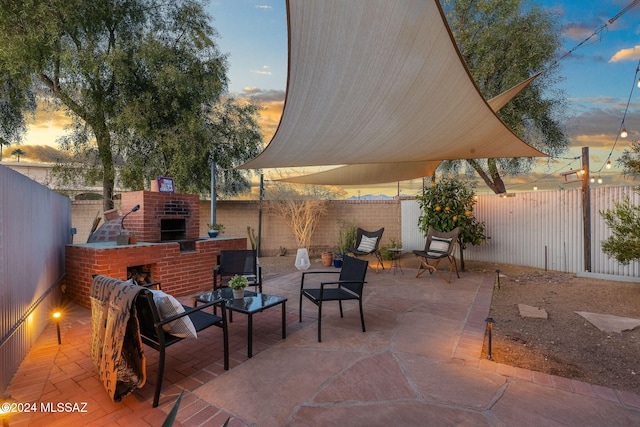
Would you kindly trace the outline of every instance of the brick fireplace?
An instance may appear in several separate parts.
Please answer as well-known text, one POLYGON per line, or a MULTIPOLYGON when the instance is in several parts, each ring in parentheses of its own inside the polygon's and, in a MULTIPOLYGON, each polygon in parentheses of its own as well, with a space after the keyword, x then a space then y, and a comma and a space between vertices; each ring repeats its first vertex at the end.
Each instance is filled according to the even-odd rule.
POLYGON ((133 270, 144 272, 149 281, 161 282, 164 291, 177 296, 186 295, 209 289, 212 285, 214 267, 218 256, 222 250, 235 250, 248 248, 246 238, 230 237, 221 237, 214 239, 199 236, 199 199, 197 195, 143 191, 122 193, 122 215, 126 215, 123 225, 121 215, 107 222, 94 233, 89 243, 66 245, 66 263, 65 294, 84 307, 90 308, 89 293, 93 274, 100 274, 126 280, 133 270), (121 232, 121 224, 129 234, 136 234, 137 244, 117 245, 114 237, 121 232), (139 210, 128 214, 136 205, 140 205, 139 210))

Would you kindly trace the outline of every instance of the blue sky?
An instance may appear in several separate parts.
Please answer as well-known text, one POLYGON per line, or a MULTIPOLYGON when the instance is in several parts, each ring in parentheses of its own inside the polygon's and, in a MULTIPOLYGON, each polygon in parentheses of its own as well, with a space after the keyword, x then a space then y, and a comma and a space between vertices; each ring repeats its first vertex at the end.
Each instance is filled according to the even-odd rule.
MULTIPOLYGON (((549 165, 537 168, 535 173, 507 179, 508 186, 515 191, 531 190, 535 184, 541 189, 572 188, 580 184, 564 185, 559 172, 580 168, 580 160, 570 160, 581 154, 581 147, 590 146, 591 172, 603 176, 604 185, 620 183, 621 175, 614 165, 622 150, 629 147, 629 140, 640 137, 640 116, 637 112, 639 89, 635 88, 625 120, 625 126, 629 132, 629 139, 616 139, 633 84, 640 55, 640 5, 636 5, 609 25, 608 21, 633 2, 629 0, 613 0, 605 1, 589 0, 573 1, 537 0, 530 3, 548 8, 556 18, 561 28, 563 51, 558 52, 559 58, 569 51, 575 49, 572 53, 560 60, 559 82, 556 87, 563 90, 567 100, 568 116, 564 124, 573 148, 563 158, 549 165), (615 167, 610 170, 603 168, 609 157, 615 167)), ((219 43, 223 52, 229 53, 230 75, 230 91, 240 95, 255 94, 263 99, 265 107, 274 106, 283 99, 286 86, 287 44, 285 0, 215 0, 207 8, 214 19, 213 24, 220 33, 219 43)), ((396 183, 362 191, 379 191, 394 195, 398 189, 396 183)), ((401 183, 401 192, 411 193, 421 182, 401 183)))
MULTIPOLYGON (((636 5, 613 23, 608 25, 568 56, 560 61, 558 88, 563 90, 567 100, 568 118, 564 124, 573 148, 563 158, 547 166, 537 168, 534 173, 506 179, 508 191, 529 191, 536 185, 541 189, 574 188, 579 184, 563 185, 559 172, 580 168, 580 160, 569 160, 580 155, 582 146, 590 146, 591 173, 601 173, 605 185, 619 184, 622 176, 616 169, 608 170, 603 167, 615 143, 611 159, 614 165, 622 150, 629 147, 629 140, 640 138, 640 115, 638 111, 639 88, 635 87, 625 121, 630 136, 627 140, 616 139, 633 84, 640 55, 640 5, 636 5)), ((287 29, 285 0, 211 0, 207 9, 219 34, 218 43, 222 52, 228 54, 230 92, 236 96, 252 95, 259 98, 264 108, 263 121, 267 142, 277 126, 285 94, 287 74, 287 29)), ((563 50, 558 56, 576 47, 632 2, 631 0, 583 1, 535 0, 530 2, 550 9, 561 25, 563 50)), ((58 122, 39 116, 38 125, 32 127, 27 143, 55 145, 55 138, 60 132, 58 122)), ((384 193, 393 195, 399 191, 397 183, 364 189, 348 189, 351 194, 384 193)), ((400 193, 413 194, 421 187, 421 180, 400 183, 400 193)))

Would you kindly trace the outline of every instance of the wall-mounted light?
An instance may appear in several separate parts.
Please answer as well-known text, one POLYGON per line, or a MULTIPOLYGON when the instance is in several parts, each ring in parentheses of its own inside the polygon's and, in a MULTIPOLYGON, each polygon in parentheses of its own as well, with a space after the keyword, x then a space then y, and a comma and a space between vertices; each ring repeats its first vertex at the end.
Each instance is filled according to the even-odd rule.
POLYGON ((569 183, 578 182, 582 181, 582 178, 578 175, 582 175, 585 171, 583 169, 580 169, 576 170, 571 170, 564 172, 561 173, 561 177, 562 175, 565 183, 569 183))
POLYGON ((135 206, 129 211, 129 212, 122 217, 121 222, 121 229, 124 230, 125 230, 124 223, 125 218, 130 214, 139 210, 140 209, 140 205, 139 204, 135 206))

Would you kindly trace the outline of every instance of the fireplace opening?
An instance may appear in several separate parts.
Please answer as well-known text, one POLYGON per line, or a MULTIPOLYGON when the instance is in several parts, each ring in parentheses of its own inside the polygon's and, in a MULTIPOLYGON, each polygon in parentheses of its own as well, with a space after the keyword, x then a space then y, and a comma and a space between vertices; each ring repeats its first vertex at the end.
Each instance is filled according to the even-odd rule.
POLYGON ((147 285, 152 283, 152 265, 146 264, 147 265, 131 266, 127 267, 127 280, 131 279, 138 284, 143 285, 147 285))
POLYGON ((161 241, 175 241, 182 240, 186 239, 186 220, 183 218, 179 219, 161 219, 161 226, 160 231, 161 241))

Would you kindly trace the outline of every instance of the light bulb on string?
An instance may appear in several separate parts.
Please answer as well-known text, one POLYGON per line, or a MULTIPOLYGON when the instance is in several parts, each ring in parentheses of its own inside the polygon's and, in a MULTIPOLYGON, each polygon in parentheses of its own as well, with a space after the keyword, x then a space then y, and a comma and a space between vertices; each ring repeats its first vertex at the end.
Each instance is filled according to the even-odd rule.
POLYGON ((627 132, 626 128, 623 127, 622 131, 620 133, 620 137, 622 138, 626 138, 628 136, 628 132, 627 132))
POLYGON ((593 176, 591 176, 590 181, 591 183, 595 183, 595 177, 593 176))
POLYGON ((598 184, 602 184, 603 180, 602 180, 601 176, 598 176, 597 180, 598 182, 598 184))
POLYGON ((639 89, 640 87, 640 79, 639 77, 637 85, 639 89))
POLYGON ((611 160, 607 161, 606 166, 607 169, 611 169, 612 165, 611 166, 611 161, 609 161, 611 160))

